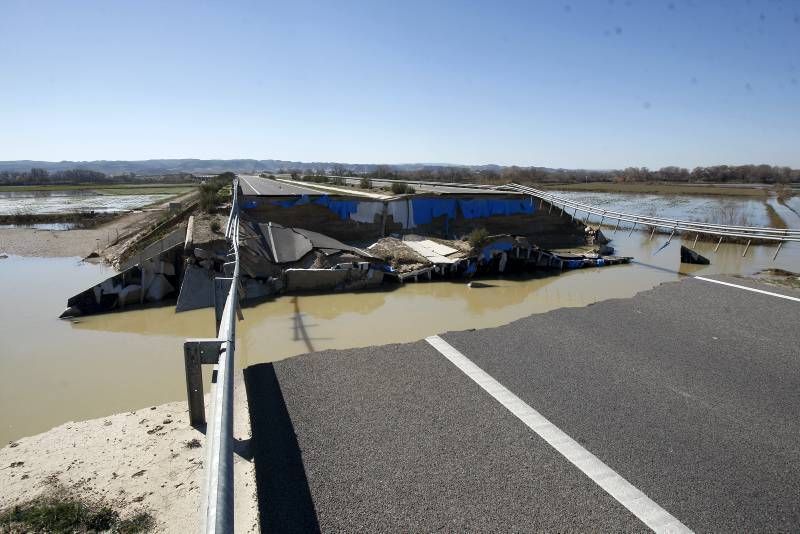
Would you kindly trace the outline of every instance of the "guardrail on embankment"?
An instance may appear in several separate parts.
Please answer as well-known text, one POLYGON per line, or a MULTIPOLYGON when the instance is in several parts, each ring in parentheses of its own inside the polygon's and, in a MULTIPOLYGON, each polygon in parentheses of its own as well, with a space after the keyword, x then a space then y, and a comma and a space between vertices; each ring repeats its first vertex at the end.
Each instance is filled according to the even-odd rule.
POLYGON ((224 265, 225 277, 216 277, 215 282, 217 338, 207 339, 187 339, 184 345, 187 391, 191 424, 201 429, 205 426, 207 454, 205 465, 205 480, 202 498, 202 531, 208 533, 224 533, 233 532, 233 501, 234 497, 233 472, 233 388, 236 317, 238 313, 239 261, 239 224, 238 179, 233 182, 232 205, 225 234, 231 246, 228 256, 229 261, 224 265), (210 416, 206 425, 201 364, 214 364, 216 377, 210 396, 210 416))
POLYGON ((631 232, 638 226, 651 230, 651 239, 657 228, 670 232, 670 240, 677 233, 695 234, 695 245, 700 234, 719 237, 715 252, 725 237, 738 240, 746 240, 744 255, 752 242, 764 242, 777 243, 777 248, 773 257, 774 261, 785 242, 800 242, 800 229, 780 229, 776 228, 723 225, 638 215, 604 209, 571 200, 540 190, 518 184, 512 183, 502 186, 497 186, 497 189, 519 192, 540 199, 540 206, 547 201, 551 212, 553 207, 561 209, 561 213, 573 211, 571 215, 574 219, 579 212, 587 214, 585 224, 589 224, 590 215, 601 216, 597 224, 598 228, 607 220, 612 223, 616 220, 615 232, 622 222, 632 223, 631 232))

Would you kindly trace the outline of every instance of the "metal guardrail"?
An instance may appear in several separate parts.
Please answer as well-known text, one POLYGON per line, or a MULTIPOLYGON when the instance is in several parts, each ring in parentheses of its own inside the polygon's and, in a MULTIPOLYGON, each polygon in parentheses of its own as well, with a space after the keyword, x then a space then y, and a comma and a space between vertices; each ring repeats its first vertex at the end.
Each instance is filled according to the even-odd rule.
POLYGON ((617 221, 615 232, 622 222, 632 223, 631 232, 639 225, 651 229, 651 239, 656 230, 660 228, 670 231, 670 241, 676 232, 695 233, 695 243, 700 235, 712 235, 719 238, 715 252, 725 237, 747 240, 743 256, 753 241, 762 242, 766 241, 779 244, 772 259, 776 258, 784 242, 800 242, 800 229, 785 229, 760 227, 724 225, 638 215, 603 209, 561 197, 544 191, 514 183, 502 186, 496 186, 500 190, 508 190, 529 195, 549 204, 551 209, 560 207, 562 212, 573 210, 572 217, 576 217, 578 212, 586 213, 586 224, 588 224, 590 215, 599 215, 598 228, 607 218, 610 222, 617 221))
POLYGON ((238 179, 233 182, 232 208, 227 222, 225 234, 231 245, 229 260, 225 265, 225 272, 230 277, 217 277, 215 281, 217 337, 209 339, 187 339, 184 345, 184 351, 190 418, 191 425, 202 428, 205 424, 207 453, 205 467, 206 474, 202 499, 202 531, 208 533, 233 533, 234 520, 233 515, 234 488, 233 483, 233 390, 235 339, 235 329, 238 309, 239 267, 239 228, 238 179), (206 425, 201 364, 215 364, 216 380, 210 395, 210 418, 206 425))

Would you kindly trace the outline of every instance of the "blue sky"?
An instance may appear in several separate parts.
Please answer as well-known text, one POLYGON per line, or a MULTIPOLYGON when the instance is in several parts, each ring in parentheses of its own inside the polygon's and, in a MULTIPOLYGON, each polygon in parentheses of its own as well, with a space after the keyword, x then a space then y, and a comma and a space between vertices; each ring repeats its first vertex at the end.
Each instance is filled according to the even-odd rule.
POLYGON ((172 157, 280 159, 372 163, 439 162, 471 164, 494 163, 578 168, 765 163, 800 167, 800 1, 635 0, 482 2, 408 1, 323 2, 2 0, 0 8, 0 159, 139 159, 172 157))

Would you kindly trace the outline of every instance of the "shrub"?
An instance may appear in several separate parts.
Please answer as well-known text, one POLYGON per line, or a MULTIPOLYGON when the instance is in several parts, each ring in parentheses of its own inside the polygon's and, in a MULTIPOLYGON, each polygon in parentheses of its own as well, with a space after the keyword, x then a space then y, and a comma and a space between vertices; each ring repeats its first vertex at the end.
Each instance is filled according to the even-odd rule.
POLYGON ((404 183, 396 182, 391 184, 391 191, 396 194, 410 194, 415 192, 414 188, 404 183))
POLYGON ((484 244, 487 239, 489 235, 488 231, 484 228, 477 228, 472 230, 468 237, 468 241, 470 245, 473 249, 478 249, 484 244))
POLYGON ((363 189, 371 189, 372 187, 372 183, 371 179, 367 177, 363 177, 360 181, 359 187, 363 189))
POLYGON ((305 182, 318 183, 328 183, 329 180, 327 176, 315 175, 305 175, 300 179, 305 182))
POLYGON ((346 182, 343 176, 335 176, 330 179, 330 181, 333 185, 337 185, 342 186, 346 185, 346 182))
POLYGON ((212 182, 202 184, 199 189, 199 206, 201 210, 208 213, 212 211, 216 205, 217 193, 220 187, 212 182))
POLYGON ((219 233, 221 229, 221 225, 219 221, 215 219, 211 221, 210 226, 211 230, 215 233, 219 233))

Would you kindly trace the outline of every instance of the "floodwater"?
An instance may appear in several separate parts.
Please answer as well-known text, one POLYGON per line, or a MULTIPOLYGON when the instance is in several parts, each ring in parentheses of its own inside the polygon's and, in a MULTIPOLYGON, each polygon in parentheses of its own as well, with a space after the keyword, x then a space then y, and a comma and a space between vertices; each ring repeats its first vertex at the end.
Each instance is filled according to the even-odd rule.
MULTIPOLYGON (((800 227, 800 218, 786 215, 796 215, 772 197, 763 199, 757 198, 726 196, 672 195, 664 195, 629 193, 572 191, 552 190, 552 194, 574 201, 610 210, 646 216, 741 226, 773 226, 766 207, 767 200, 777 210, 789 227, 796 228, 800 227)), ((580 219, 587 214, 578 211, 577 215, 580 219)), ((788 202, 795 202, 799 198, 795 197, 788 202)))
POLYGON ((53 191, 0 191, 0 215, 35 214, 57 214, 90 211, 109 213, 125 211, 140 208, 168 198, 169 194, 102 195, 89 190, 55 190, 53 191))
MULTIPOLYGON (((213 337, 213 311, 204 310, 175 314, 171 306, 84 318, 75 323, 57 319, 68 297, 111 275, 110 269, 69 258, 23 258, 14 256, 0 260, 0 326, 0 443, 41 432, 67 421, 87 419, 185 398, 182 345, 187 337, 213 337)), ((445 331, 498 326, 525 316, 567 306, 584 306, 604 299, 628 297, 664 282, 679 280, 678 271, 695 274, 732 273, 750 274, 772 266, 800 272, 800 246, 784 246, 775 264, 771 260, 775 247, 751 246, 746 258, 741 257, 743 246, 724 244, 714 253, 715 243, 699 243, 696 249, 713 260, 711 266, 692 266, 679 264, 679 238, 661 251, 667 236, 657 236, 651 241, 646 233, 619 231, 614 242, 619 254, 635 256, 636 264, 570 271, 557 276, 484 280, 495 287, 470 289, 464 281, 409 284, 390 291, 319 295, 286 296, 244 310, 245 321, 238 324, 237 362, 242 366, 281 359, 315 350, 336 349, 412 341, 445 331)))

